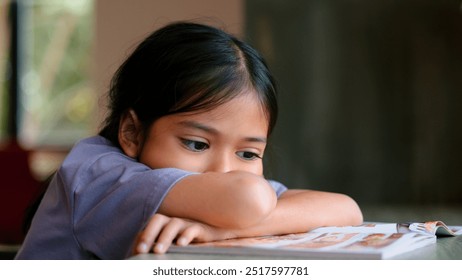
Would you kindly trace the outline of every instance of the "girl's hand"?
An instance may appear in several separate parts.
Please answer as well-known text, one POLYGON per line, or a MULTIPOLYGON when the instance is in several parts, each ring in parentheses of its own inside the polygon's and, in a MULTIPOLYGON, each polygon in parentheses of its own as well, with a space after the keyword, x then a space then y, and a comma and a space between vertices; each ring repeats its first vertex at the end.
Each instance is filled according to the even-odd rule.
POLYGON ((162 254, 166 252, 171 244, 176 240, 176 244, 180 246, 185 246, 189 244, 193 241, 203 242, 233 238, 231 231, 214 227, 195 221, 182 218, 170 217, 160 214, 155 214, 150 220, 147 226, 138 236, 135 245, 134 254, 148 253, 152 247, 154 253, 162 254))

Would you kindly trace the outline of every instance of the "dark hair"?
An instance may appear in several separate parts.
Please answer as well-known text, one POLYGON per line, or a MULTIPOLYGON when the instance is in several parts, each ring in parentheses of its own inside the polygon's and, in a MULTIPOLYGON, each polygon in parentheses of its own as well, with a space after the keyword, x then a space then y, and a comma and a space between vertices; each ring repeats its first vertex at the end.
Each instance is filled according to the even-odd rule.
POLYGON ((120 118, 128 109, 133 109, 145 130, 156 120, 166 115, 212 109, 232 99, 247 89, 252 89, 257 93, 268 119, 269 125, 268 134, 270 134, 276 122, 277 116, 276 86, 273 78, 264 60, 256 50, 247 44, 219 29, 196 23, 181 22, 168 25, 154 32, 138 45, 134 51, 119 68, 112 79, 109 95, 109 113, 99 134, 107 138, 120 147, 118 140, 118 134, 120 118))

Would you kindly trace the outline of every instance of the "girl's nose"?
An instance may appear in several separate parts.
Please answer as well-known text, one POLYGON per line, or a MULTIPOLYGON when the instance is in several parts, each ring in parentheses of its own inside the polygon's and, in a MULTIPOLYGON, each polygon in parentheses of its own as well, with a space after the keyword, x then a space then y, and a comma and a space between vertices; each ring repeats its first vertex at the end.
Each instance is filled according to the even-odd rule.
POLYGON ((216 154, 211 156, 209 164, 208 164, 206 172, 214 172, 225 173, 233 170, 232 157, 228 155, 224 154, 216 154))

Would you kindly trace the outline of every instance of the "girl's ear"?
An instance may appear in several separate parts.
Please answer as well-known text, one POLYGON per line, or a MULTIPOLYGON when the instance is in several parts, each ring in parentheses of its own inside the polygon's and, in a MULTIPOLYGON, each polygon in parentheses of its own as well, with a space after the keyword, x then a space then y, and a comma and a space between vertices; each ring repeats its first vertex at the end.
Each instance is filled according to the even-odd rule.
POLYGON ((132 110, 129 110, 122 115, 119 126, 118 139, 122 149, 126 155, 133 158, 137 158, 142 149, 143 141, 143 128, 137 117, 136 113, 132 110))

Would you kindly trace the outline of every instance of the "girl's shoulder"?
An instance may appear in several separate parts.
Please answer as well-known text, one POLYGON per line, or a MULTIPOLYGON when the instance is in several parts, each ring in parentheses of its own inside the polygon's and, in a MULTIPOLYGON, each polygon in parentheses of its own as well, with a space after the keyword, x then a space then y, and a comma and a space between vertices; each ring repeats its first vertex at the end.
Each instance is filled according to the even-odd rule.
POLYGON ((85 138, 77 142, 74 146, 71 151, 71 153, 77 150, 77 151, 82 152, 88 153, 95 152, 117 152, 122 153, 122 151, 118 148, 109 140, 104 137, 98 135, 90 137, 86 138, 85 138))
POLYGON ((135 160, 125 155, 122 150, 115 146, 108 140, 101 136, 88 137, 77 142, 66 157, 58 171, 62 175, 73 178, 82 177, 77 174, 86 174, 85 177, 90 176, 94 173, 103 173, 114 168, 117 165, 127 165, 138 164, 135 160))
POLYGON ((98 135, 83 139, 77 142, 71 150, 65 160, 65 163, 81 163, 94 161, 102 157, 110 155, 110 156, 117 157, 125 158, 128 160, 133 160, 126 156, 121 149, 112 144, 112 142, 107 139, 103 137, 98 135))

